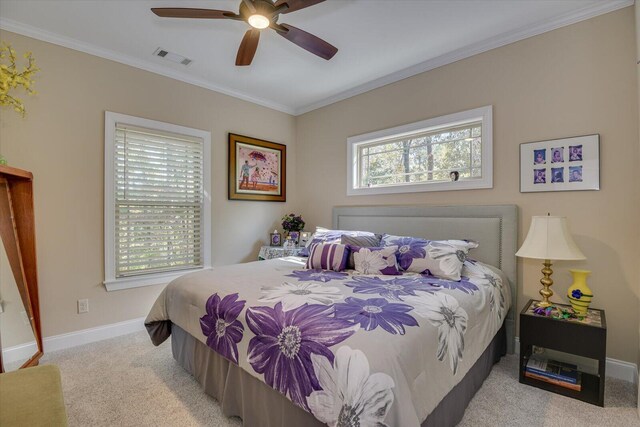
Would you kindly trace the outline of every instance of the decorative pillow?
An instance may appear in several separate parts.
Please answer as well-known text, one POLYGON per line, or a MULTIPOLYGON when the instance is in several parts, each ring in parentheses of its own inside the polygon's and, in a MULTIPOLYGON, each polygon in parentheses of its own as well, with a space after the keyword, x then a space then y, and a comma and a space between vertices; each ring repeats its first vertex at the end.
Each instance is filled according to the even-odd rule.
POLYGON ((370 232, 341 230, 332 230, 321 227, 316 227, 316 231, 312 237, 307 243, 306 247, 301 250, 298 254, 298 256, 309 256, 310 248, 314 245, 320 243, 340 243, 342 235, 357 236, 375 236, 375 234, 370 232))
POLYGON ((354 257, 355 269, 358 273, 376 275, 400 275, 401 273, 398 269, 395 254, 397 250, 397 246, 379 247, 361 247, 348 245, 354 257))
POLYGON ((398 246, 397 256, 400 268, 406 271, 428 274, 445 279, 457 281, 461 280, 461 273, 464 262, 470 249, 477 248, 478 244, 472 241, 458 240, 445 240, 435 241, 411 237, 384 235, 382 239, 383 246, 398 246))
MULTIPOLYGON (((341 243, 352 246, 363 247, 380 247, 381 235, 376 234, 372 236, 364 235, 360 236, 341 235, 341 243)), ((355 265, 354 260, 353 253, 354 252, 350 251, 347 267, 349 269, 355 269, 355 265)))
POLYGON ((306 265, 306 269, 316 269, 331 270, 339 272, 345 270, 349 254, 348 246, 337 243, 319 243, 311 247, 310 253, 306 265))

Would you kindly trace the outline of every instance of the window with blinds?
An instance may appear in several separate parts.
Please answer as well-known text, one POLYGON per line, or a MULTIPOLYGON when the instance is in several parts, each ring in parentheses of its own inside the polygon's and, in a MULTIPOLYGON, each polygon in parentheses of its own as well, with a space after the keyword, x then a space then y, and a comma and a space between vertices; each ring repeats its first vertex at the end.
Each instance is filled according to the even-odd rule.
POLYGON ((210 222, 210 204, 208 200, 207 159, 210 140, 206 132, 108 112, 106 127, 107 142, 106 152, 111 158, 106 160, 105 212, 106 280, 107 289, 116 282, 133 282, 138 278, 146 280, 145 284, 149 284, 148 277, 166 277, 170 274, 179 274, 181 270, 202 268, 211 265, 207 245, 210 222))
POLYGON ((347 195, 401 193, 421 191, 439 191, 457 189, 492 188, 492 107, 488 106, 366 134, 348 138, 348 175, 350 180, 347 191, 347 195))

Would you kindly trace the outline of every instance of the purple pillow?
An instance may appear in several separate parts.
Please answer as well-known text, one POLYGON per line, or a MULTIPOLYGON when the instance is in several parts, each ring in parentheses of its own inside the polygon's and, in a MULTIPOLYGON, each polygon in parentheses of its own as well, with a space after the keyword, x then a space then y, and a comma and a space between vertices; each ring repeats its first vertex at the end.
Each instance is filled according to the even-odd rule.
POLYGON ((336 230, 332 230, 321 227, 316 227, 316 231, 305 247, 297 254, 302 257, 309 256, 311 247, 319 243, 340 243, 342 235, 353 236, 367 236, 376 237, 374 233, 362 231, 336 230))
POLYGON ((306 265, 306 269, 316 269, 331 270, 339 272, 345 270, 347 265, 347 261, 349 256, 349 250, 347 246, 337 243, 320 243, 311 247, 310 253, 306 265))
MULTIPOLYGON (((399 236, 384 234, 381 240, 381 246, 397 246, 398 248, 397 258, 400 268, 405 271, 412 271, 410 268, 414 259, 424 257, 426 253, 425 249, 429 242, 427 239, 404 236, 399 236)), ((416 272, 423 273, 423 271, 418 271, 416 272)))
POLYGON ((429 240, 418 238, 402 236, 384 235, 381 242, 385 246, 398 246, 397 256, 401 270, 426 274, 449 280, 460 281, 463 264, 470 250, 479 246, 476 242, 463 240, 429 240))
POLYGON ((354 259, 355 269, 358 273, 376 275, 399 275, 403 274, 398 269, 396 258, 395 254, 397 250, 397 246, 379 247, 361 247, 349 245, 349 250, 353 253, 354 259))

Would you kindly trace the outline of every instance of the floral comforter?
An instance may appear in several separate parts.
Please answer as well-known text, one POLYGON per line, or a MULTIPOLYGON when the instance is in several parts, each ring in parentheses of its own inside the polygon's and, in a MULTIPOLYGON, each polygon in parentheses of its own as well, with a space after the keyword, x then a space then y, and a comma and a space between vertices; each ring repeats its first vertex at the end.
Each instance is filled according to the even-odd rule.
MULTIPOLYGON (((418 426, 466 373, 483 352, 503 323, 511 301, 507 279, 499 270, 471 260, 465 261, 461 281, 450 281, 413 273, 396 276, 355 275, 353 271, 339 272, 304 269, 301 258, 284 258, 222 267, 186 275, 173 281, 162 292, 145 321, 151 332, 153 325, 168 321, 175 323, 218 353, 284 395, 294 403, 329 425, 360 426, 386 425, 395 426, 418 426)), ((157 345, 165 336, 153 339, 157 345)))

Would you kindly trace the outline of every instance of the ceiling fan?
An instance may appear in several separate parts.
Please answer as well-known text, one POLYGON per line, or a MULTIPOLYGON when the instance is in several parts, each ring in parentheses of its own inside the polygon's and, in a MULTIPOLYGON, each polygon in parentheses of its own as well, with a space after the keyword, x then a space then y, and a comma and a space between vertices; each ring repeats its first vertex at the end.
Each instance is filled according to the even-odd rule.
POLYGON ((277 22, 280 14, 287 14, 322 2, 325 0, 277 0, 273 2, 269 0, 242 0, 239 7, 239 13, 210 9, 184 8, 152 8, 151 11, 159 17, 176 18, 219 19, 229 19, 247 22, 252 28, 245 33, 236 56, 236 66, 246 66, 251 64, 259 42, 260 30, 270 28, 276 31, 279 35, 312 53, 324 59, 329 60, 337 53, 338 49, 327 42, 309 33, 290 25, 277 22))

